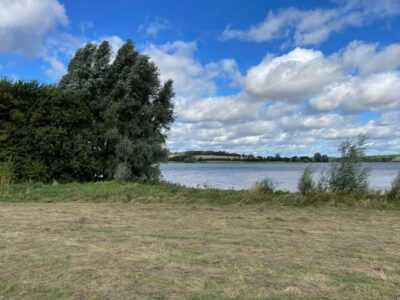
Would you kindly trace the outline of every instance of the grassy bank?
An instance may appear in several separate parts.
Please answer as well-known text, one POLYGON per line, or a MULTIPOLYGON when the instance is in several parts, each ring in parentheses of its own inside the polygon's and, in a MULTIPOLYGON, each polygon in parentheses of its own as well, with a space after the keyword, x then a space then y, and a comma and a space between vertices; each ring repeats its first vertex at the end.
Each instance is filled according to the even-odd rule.
MULTIPOLYGON (((399 213, 395 211, 380 211, 367 209, 271 207, 257 205, 243 206, 230 206, 154 204, 62 202, 52 203, 0 203, 0 299, 299 299, 396 299, 399 295, 400 271, 400 242, 399 213)), ((54 197, 47 189, 47 199, 54 197)))
POLYGON ((279 191, 272 193, 264 193, 255 189, 238 191, 234 190, 223 190, 206 188, 202 189, 188 188, 165 183, 152 185, 136 183, 128 183, 112 181, 102 181, 81 184, 75 183, 50 185, 38 184, 16 184, 1 188, 0 202, 109 202, 142 203, 190 204, 205 205, 249 205, 253 204, 270 205, 303 206, 351 206, 368 208, 391 209, 400 209, 400 202, 388 200, 386 196, 378 193, 343 195, 332 193, 311 193, 307 195, 279 191))

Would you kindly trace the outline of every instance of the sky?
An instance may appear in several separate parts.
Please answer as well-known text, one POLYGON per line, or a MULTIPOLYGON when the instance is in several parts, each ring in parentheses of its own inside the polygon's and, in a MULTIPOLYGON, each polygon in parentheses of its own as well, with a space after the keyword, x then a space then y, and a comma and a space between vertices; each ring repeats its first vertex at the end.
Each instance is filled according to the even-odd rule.
POLYGON ((135 1, 127 0, 102 1, 94 0, 0 0, 0 76, 18 80, 37 80, 44 83, 57 83, 67 69, 68 63, 77 49, 89 42, 97 43, 108 39, 116 52, 126 39, 132 39, 137 49, 150 57, 158 67, 162 80, 173 79, 176 95, 174 99, 176 120, 168 135, 167 146, 171 151, 200 150, 219 150, 260 155, 312 155, 315 151, 336 156, 338 141, 360 135, 368 135, 368 154, 400 153, 400 0, 310 0, 306 1, 286 0, 205 0, 201 1, 187 0, 164 1, 160 0, 135 1))

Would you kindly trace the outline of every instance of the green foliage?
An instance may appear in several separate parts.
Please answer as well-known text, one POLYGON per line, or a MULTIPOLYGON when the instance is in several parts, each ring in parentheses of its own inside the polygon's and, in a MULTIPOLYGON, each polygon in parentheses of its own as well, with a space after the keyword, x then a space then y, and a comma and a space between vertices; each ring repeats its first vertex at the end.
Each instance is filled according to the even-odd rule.
POLYGON ((53 86, 41 85, 36 82, 12 82, 4 79, 0 83, 0 97, 1 101, 0 112, 0 161, 5 161, 11 159, 15 169, 14 171, 15 179, 19 181, 26 181, 30 180, 48 182, 55 180, 67 181, 76 180, 90 180, 97 169, 96 162, 92 154, 93 146, 90 128, 93 121, 88 106, 77 96, 62 92, 53 86))
POLYGON ((391 188, 388 194, 388 198, 391 200, 393 200, 400 201, 400 170, 397 175, 394 179, 392 183, 391 188))
POLYGON ((13 163, 10 158, 8 160, 1 162, 0 163, 0 187, 4 186, 8 187, 12 182, 14 180, 14 176, 15 168, 13 163))
POLYGON ((275 192, 275 190, 277 183, 272 179, 267 177, 255 183, 255 191, 266 194, 271 194, 275 192))
POLYGON ((301 194, 306 195, 306 194, 311 192, 314 191, 315 187, 315 184, 313 178, 314 168, 313 170, 312 166, 307 166, 304 170, 299 179, 298 184, 298 190, 299 190, 301 194))
POLYGON ((318 152, 314 154, 314 161, 317 162, 321 162, 322 161, 322 157, 321 153, 318 152))
POLYGON ((316 189, 319 193, 325 192, 329 190, 329 174, 327 174, 327 170, 322 170, 320 174, 320 177, 317 184, 316 189))
POLYGON ((346 139, 341 142, 338 149, 341 155, 340 161, 332 164, 330 172, 329 182, 329 186, 332 191, 342 193, 360 193, 365 192, 368 188, 368 183, 369 169, 362 166, 362 161, 365 154, 365 145, 366 137, 360 136, 356 139, 346 139))
POLYGON ((111 61, 111 47, 107 41, 97 46, 91 43, 78 50, 69 65, 67 74, 63 77, 58 86, 41 85, 35 81, 31 82, 0 80, 0 163, 11 160, 14 167, 14 173, 16 181, 84 181, 98 179, 155 180, 159 175, 157 163, 166 158, 167 151, 164 146, 167 132, 174 119, 172 100, 174 95, 172 81, 160 83, 158 70, 148 57, 140 54, 134 49, 132 41, 128 41, 119 50, 114 61, 111 61))
POLYGON ((174 94, 172 81, 169 80, 162 85, 160 81, 157 67, 144 55, 135 50, 132 41, 127 41, 119 50, 114 61, 111 61, 111 48, 107 41, 98 46, 90 44, 78 51, 69 66, 68 72, 61 80, 59 86, 61 90, 71 92, 84 98, 94 116, 92 131, 95 138, 94 143, 100 168, 99 173, 106 179, 118 179, 155 180, 159 174, 157 163, 167 158, 167 152, 164 146, 166 138, 166 133, 174 119, 172 99, 174 94))

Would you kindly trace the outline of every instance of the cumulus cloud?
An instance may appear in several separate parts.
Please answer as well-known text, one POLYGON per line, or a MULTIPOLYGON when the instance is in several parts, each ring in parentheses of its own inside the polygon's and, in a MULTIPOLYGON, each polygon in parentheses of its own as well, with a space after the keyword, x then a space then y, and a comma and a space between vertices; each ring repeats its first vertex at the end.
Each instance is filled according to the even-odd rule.
POLYGON ((244 76, 239 72, 234 60, 224 60, 202 64, 195 57, 196 46, 194 43, 179 42, 158 46, 147 47, 155 52, 147 51, 160 67, 162 78, 172 77, 177 83, 176 112, 178 117, 169 135, 168 146, 173 150, 202 149, 215 149, 269 155, 280 153, 287 155, 311 154, 317 151, 335 155, 338 139, 364 134, 369 136, 374 148, 394 152, 400 149, 400 126, 398 122, 400 106, 398 95, 400 95, 399 68, 396 57, 390 56, 396 53, 398 46, 394 44, 383 47, 379 45, 354 42, 337 52, 327 56, 323 52, 304 48, 297 48, 279 56, 269 54, 258 64, 250 68, 244 76), (237 94, 221 96, 216 82, 228 75, 242 88, 237 94), (371 120, 365 119, 360 113, 376 112, 371 120), (181 71, 185 74, 184 78, 179 77, 181 71), (197 90, 197 86, 208 87, 197 90))
POLYGON ((391 72, 389 73, 380 73, 371 75, 367 77, 351 77, 346 81, 334 83, 323 89, 320 94, 310 100, 311 106, 320 111, 330 111, 339 108, 347 112, 360 112, 368 110, 379 111, 400 108, 400 72, 391 72))
POLYGON ((245 85, 247 90, 257 96, 269 99, 295 101, 302 101, 307 97, 318 91, 329 82, 340 80, 342 76, 339 66, 326 59, 320 51, 298 48, 284 55, 275 58, 268 54, 261 63, 248 71, 245 81, 245 85))
POLYGON ((164 80, 172 78, 174 81, 175 90, 181 95, 188 96, 200 96, 215 93, 216 89, 215 85, 208 73, 205 66, 196 61, 193 54, 196 50, 197 46, 195 42, 189 42, 177 41, 172 43, 168 43, 160 46, 150 45, 146 48, 144 52, 149 55, 159 68, 160 69, 161 79, 164 80))
POLYGON ((255 102, 245 94, 240 94, 232 96, 209 97, 196 101, 180 101, 176 107, 178 115, 183 122, 207 122, 214 121, 222 123, 237 123, 256 119, 262 104, 255 102))
POLYGON ((397 70, 400 66, 400 44, 395 43, 384 47, 380 47, 379 44, 369 44, 358 41, 353 41, 346 47, 333 56, 333 59, 351 72, 356 72, 362 75, 366 75, 380 72, 397 70))
POLYGON ((304 130, 326 128, 337 127, 345 124, 345 119, 342 115, 336 114, 328 114, 308 115, 301 113, 297 113, 292 115, 283 117, 279 120, 280 128, 287 130, 304 130))
POLYGON ((194 53, 197 49, 197 44, 193 42, 177 41, 165 44, 160 46, 151 44, 144 49, 144 53, 148 55, 156 64, 160 70, 161 80, 173 79, 175 89, 178 95, 188 98, 196 98, 204 96, 209 96, 215 94, 216 90, 216 85, 214 79, 221 76, 231 78, 232 82, 236 82, 240 81, 241 76, 235 61, 231 59, 227 59, 217 62, 211 62, 205 65, 196 60, 194 53))
POLYGON ((349 27, 360 27, 370 23, 377 19, 384 18, 400 14, 400 2, 396 0, 383 0, 379 1, 359 0, 351 0, 349 1, 336 1, 339 5, 333 8, 325 9, 320 8, 311 10, 300 10, 296 8, 290 8, 276 12, 270 12, 262 22, 256 25, 252 25, 249 29, 245 30, 235 29, 230 26, 226 27, 221 37, 223 40, 234 39, 238 39, 259 42, 271 41, 277 39, 288 38, 293 41, 295 45, 301 46, 308 45, 316 45, 326 41, 332 33, 341 31, 349 27))
POLYGON ((325 56, 322 52, 310 49, 298 48, 280 56, 267 55, 259 64, 249 69, 244 80, 244 86, 247 92, 260 99, 292 104, 301 103, 309 101, 311 108, 324 112, 334 111, 338 109, 346 113, 355 113, 365 111, 382 111, 400 108, 400 83, 399 79, 400 55, 400 47, 397 43, 383 47, 376 44, 369 44, 358 42, 352 42, 348 46, 329 56, 325 56))
POLYGON ((66 14, 64 6, 56 0, 2 0, 0 3, 0 53, 12 52, 13 53, 21 53, 29 57, 33 57, 39 54, 41 49, 42 43, 47 34, 59 26, 66 26, 68 23, 68 18, 66 14))

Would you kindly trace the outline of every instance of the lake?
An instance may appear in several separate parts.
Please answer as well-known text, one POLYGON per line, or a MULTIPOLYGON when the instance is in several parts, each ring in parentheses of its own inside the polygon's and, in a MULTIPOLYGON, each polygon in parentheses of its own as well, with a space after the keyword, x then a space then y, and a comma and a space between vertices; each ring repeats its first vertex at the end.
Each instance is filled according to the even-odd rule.
MULTIPOLYGON (((161 164, 161 171, 164 180, 190 187, 212 187, 222 189, 247 189, 252 187, 256 181, 269 177, 275 180, 278 189, 292 191, 297 191, 297 180, 306 166, 313 165, 316 170, 314 177, 317 181, 321 171, 329 168, 329 163, 245 163, 218 162, 214 163, 171 163, 161 164)), ((392 181, 400 169, 400 163, 365 163, 364 165, 370 167, 371 171, 369 181, 371 189, 389 189, 392 181)))

